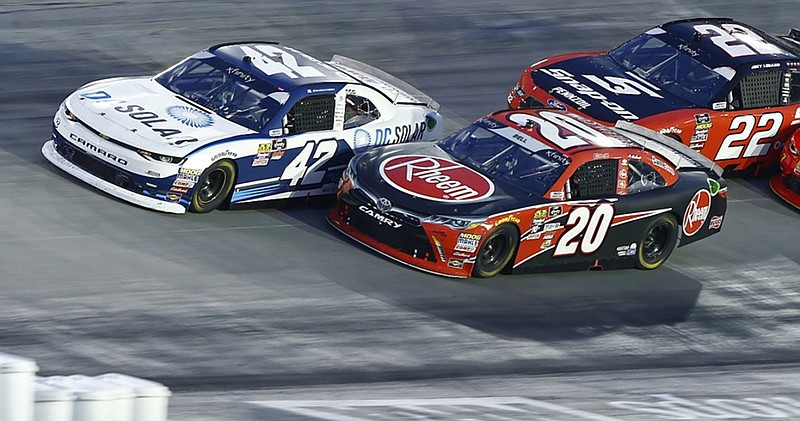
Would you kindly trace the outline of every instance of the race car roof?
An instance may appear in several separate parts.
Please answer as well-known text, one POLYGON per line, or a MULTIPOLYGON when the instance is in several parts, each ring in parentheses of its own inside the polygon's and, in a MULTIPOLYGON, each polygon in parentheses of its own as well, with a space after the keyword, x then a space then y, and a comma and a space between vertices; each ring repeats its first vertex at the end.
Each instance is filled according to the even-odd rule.
POLYGON ((781 40, 745 23, 726 18, 698 18, 672 21, 646 32, 657 37, 679 49, 691 55, 711 68, 726 66, 737 68, 746 64, 774 61, 796 61, 800 59, 800 48, 781 40), (700 26, 709 24, 716 29, 700 26))
POLYGON ((357 80, 323 62, 295 49, 270 42, 239 42, 235 43, 221 44, 208 48, 209 52, 236 66, 268 81, 272 84, 285 90, 290 90, 299 86, 322 83, 358 83, 357 80))
POLYGON ((532 108, 528 109, 508 110, 493 113, 490 117, 509 127, 502 130, 502 134, 524 147, 534 151, 545 149, 552 149, 567 155, 586 150, 630 147, 641 148, 640 144, 619 133, 614 129, 578 115, 558 109, 544 108, 532 108), (508 132, 508 128, 515 129, 515 132, 521 132, 524 136, 517 135, 513 132, 508 132))

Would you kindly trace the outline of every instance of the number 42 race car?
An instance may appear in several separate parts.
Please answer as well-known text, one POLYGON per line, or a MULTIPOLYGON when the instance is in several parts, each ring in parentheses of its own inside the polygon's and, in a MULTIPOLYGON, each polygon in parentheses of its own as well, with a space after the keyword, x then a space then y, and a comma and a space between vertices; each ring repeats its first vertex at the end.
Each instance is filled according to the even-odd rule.
POLYGON ((154 77, 117 78, 88 83, 69 96, 61 105, 54 118, 52 139, 44 144, 42 152, 50 162, 83 181, 114 196, 143 207, 171 213, 208 212, 222 205, 334 193, 343 168, 354 155, 379 145, 441 138, 441 126, 437 103, 409 85, 377 69, 348 58, 337 56, 325 63, 292 48, 270 43, 219 44, 189 57, 154 77))
POLYGON ((727 189, 720 167, 678 142, 650 130, 624 121, 611 128, 573 114, 554 109, 525 109, 496 112, 439 141, 386 146, 353 158, 344 172, 336 204, 327 215, 332 225, 352 238, 389 257, 422 270, 451 277, 490 277, 506 269, 556 270, 634 267, 653 270, 665 262, 676 246, 685 246, 720 231, 726 209, 727 189))

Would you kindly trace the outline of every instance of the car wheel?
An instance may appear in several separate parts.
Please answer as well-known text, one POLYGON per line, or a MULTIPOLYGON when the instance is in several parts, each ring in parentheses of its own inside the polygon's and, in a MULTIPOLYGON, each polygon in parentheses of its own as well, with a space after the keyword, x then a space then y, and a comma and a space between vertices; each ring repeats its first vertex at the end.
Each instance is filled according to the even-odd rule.
POLYGON ((497 274, 501 271, 508 265, 515 253, 519 240, 519 235, 517 229, 512 225, 508 224, 504 224, 499 226, 489 233, 478 251, 476 261, 473 270, 473 276, 483 278, 488 278, 497 274))
POLYGON ((678 226, 677 219, 671 214, 661 216, 649 224, 645 230, 643 236, 638 245, 636 267, 640 269, 646 269, 648 270, 657 268, 663 264, 671 254, 676 246, 678 238, 678 226))
POLYGON ((207 213, 219 207, 227 198, 233 188, 236 170, 234 164, 228 160, 222 160, 215 163, 204 171, 194 189, 190 203, 189 210, 196 213, 207 213))

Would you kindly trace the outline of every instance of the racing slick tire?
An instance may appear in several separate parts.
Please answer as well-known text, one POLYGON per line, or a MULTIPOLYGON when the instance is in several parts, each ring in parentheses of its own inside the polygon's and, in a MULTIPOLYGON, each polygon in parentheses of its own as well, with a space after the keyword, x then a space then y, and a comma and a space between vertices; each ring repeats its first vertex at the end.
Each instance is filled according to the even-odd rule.
POLYGON ((485 278, 492 277, 501 272, 509 263, 515 254, 519 241, 519 235, 517 230, 512 224, 504 224, 497 227, 489 233, 478 251, 472 273, 474 277, 485 278))
POLYGON ((189 207, 190 211, 196 213, 207 213, 217 208, 225 202, 233 189, 236 171, 235 165, 229 160, 222 160, 216 162, 206 169, 200 177, 194 189, 189 207))
POLYGON ((679 231, 677 219, 671 214, 666 214, 657 218, 648 225, 638 245, 636 254, 637 258, 636 263, 636 267, 640 269, 650 270, 658 268, 665 262, 677 245, 679 231))

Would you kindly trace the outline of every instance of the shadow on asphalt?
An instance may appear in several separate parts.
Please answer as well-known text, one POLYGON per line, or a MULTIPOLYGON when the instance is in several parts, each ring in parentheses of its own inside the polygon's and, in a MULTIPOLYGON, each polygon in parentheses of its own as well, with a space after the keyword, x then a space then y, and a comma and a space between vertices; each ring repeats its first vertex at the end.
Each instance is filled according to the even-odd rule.
POLYGON ((585 271, 500 275, 490 279, 457 280, 427 274, 378 255, 360 244, 336 232, 325 220, 325 209, 333 200, 320 200, 313 206, 296 206, 284 209, 285 215, 324 235, 332 235, 346 247, 354 247, 353 252, 371 253, 380 261, 382 273, 373 279, 355 270, 336 278, 336 282, 360 293, 409 310, 420 312, 499 336, 545 341, 577 340, 604 335, 626 326, 670 325, 686 321, 695 307, 702 288, 701 283, 666 266, 653 271, 629 270, 585 271))

